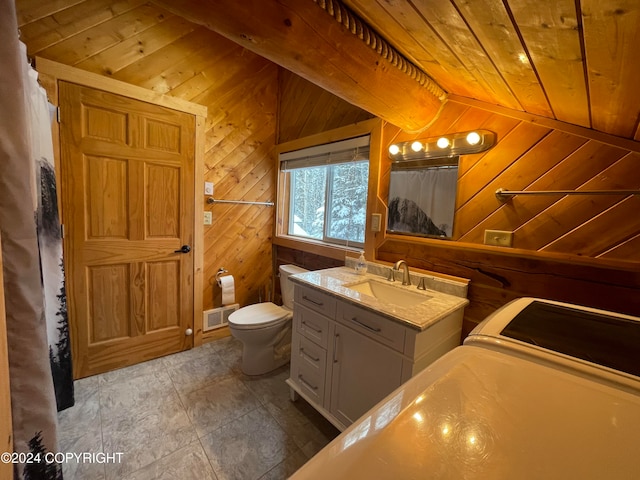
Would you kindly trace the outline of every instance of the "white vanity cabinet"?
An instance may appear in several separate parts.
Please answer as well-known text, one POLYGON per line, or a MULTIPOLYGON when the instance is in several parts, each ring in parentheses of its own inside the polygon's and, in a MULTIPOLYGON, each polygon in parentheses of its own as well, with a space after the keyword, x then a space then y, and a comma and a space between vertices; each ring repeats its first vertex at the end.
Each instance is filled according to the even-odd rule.
POLYGON ((338 428, 343 430, 383 398, 444 353, 459 345, 462 320, 462 308, 444 318, 425 330, 421 331, 324 292, 317 288, 296 284, 294 310, 290 377, 287 382, 292 389, 292 398, 299 394, 338 428))

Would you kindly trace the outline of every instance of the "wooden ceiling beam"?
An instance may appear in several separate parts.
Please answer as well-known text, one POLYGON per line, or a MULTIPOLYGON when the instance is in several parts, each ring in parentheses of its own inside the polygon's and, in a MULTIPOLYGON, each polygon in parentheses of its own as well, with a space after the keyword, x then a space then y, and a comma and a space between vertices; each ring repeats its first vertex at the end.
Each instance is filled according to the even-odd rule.
POLYGON ((406 60, 395 52, 389 52, 389 45, 372 38, 373 33, 360 23, 355 24, 335 9, 344 8, 335 1, 292 0, 187 0, 180 2, 165 0, 152 0, 163 8, 214 31, 302 77, 343 99, 409 132, 418 132, 426 128, 438 115, 446 100, 446 93, 422 72, 416 72, 412 64, 408 66, 410 73, 404 73, 407 69, 406 60))

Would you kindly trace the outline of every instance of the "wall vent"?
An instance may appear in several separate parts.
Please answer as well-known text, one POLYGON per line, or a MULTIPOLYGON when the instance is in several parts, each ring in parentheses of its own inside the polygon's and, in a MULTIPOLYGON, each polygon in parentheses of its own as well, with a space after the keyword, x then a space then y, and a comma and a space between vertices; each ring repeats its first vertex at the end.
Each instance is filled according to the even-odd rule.
POLYGON ((204 311, 203 328, 204 332, 208 331, 228 325, 228 316, 239 308, 239 303, 226 306, 220 307, 204 311))

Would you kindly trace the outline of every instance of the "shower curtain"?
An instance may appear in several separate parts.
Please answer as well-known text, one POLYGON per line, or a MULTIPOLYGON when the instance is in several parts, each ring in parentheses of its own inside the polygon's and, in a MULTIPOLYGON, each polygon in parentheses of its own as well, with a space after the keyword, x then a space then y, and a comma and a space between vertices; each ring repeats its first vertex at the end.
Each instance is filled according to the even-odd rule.
MULTIPOLYGON (((2 234, 2 252, 4 264, 4 284, 12 411, 14 451, 23 454, 30 453, 41 462, 14 464, 14 478, 19 480, 36 479, 62 479, 60 464, 42 461, 46 452, 57 452, 57 411, 52 374, 52 359, 60 358, 68 344, 58 336, 49 344, 47 333, 63 333, 66 329, 59 320, 66 316, 66 302, 60 268, 57 274, 51 274, 51 264, 60 264, 58 247, 54 246, 59 236, 49 224, 57 222, 46 212, 52 209, 55 195, 51 190, 51 157, 43 140, 33 140, 31 132, 51 132, 47 116, 35 123, 30 120, 32 111, 47 111, 46 105, 30 101, 29 83, 33 86, 35 80, 26 68, 26 58, 19 45, 15 5, 14 0, 0 0, 3 13, 0 17, 0 137, 0 230, 2 234), (49 302, 46 309, 53 311, 53 328, 47 328, 45 305, 47 291, 58 300, 57 304, 49 302), (52 286, 43 288, 44 278, 53 278, 52 286), (35 219, 41 223, 40 234, 41 251, 35 219), (35 215, 34 207, 40 203, 44 207, 35 215)), ((68 404, 73 402, 73 392, 61 401, 68 404)))
MULTIPOLYGON (((57 193, 51 132, 51 121, 55 107, 49 104, 45 90, 37 83, 37 72, 25 63, 25 74, 28 79, 26 86, 26 98, 28 106, 28 125, 30 132, 31 155, 35 172, 36 218, 40 263, 44 297, 45 319, 49 349, 49 354, 58 412, 74 405, 72 369, 66 302, 61 229, 58 211, 57 193)), ((26 47, 21 43, 22 50, 26 59, 26 47)))
POLYGON ((458 173, 457 167, 440 167, 423 168, 412 170, 392 170, 389 188, 389 230, 394 232, 445 237, 451 237, 453 232, 453 226, 458 173))

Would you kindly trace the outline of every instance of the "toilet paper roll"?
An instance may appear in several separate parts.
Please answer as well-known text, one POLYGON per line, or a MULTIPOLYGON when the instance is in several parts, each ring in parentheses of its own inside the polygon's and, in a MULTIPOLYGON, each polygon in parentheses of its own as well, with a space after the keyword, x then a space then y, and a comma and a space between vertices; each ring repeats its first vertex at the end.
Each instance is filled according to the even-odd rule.
POLYGON ((235 292, 234 279, 232 275, 228 275, 220 277, 220 284, 222 291, 222 305, 229 305, 235 303, 235 292))

